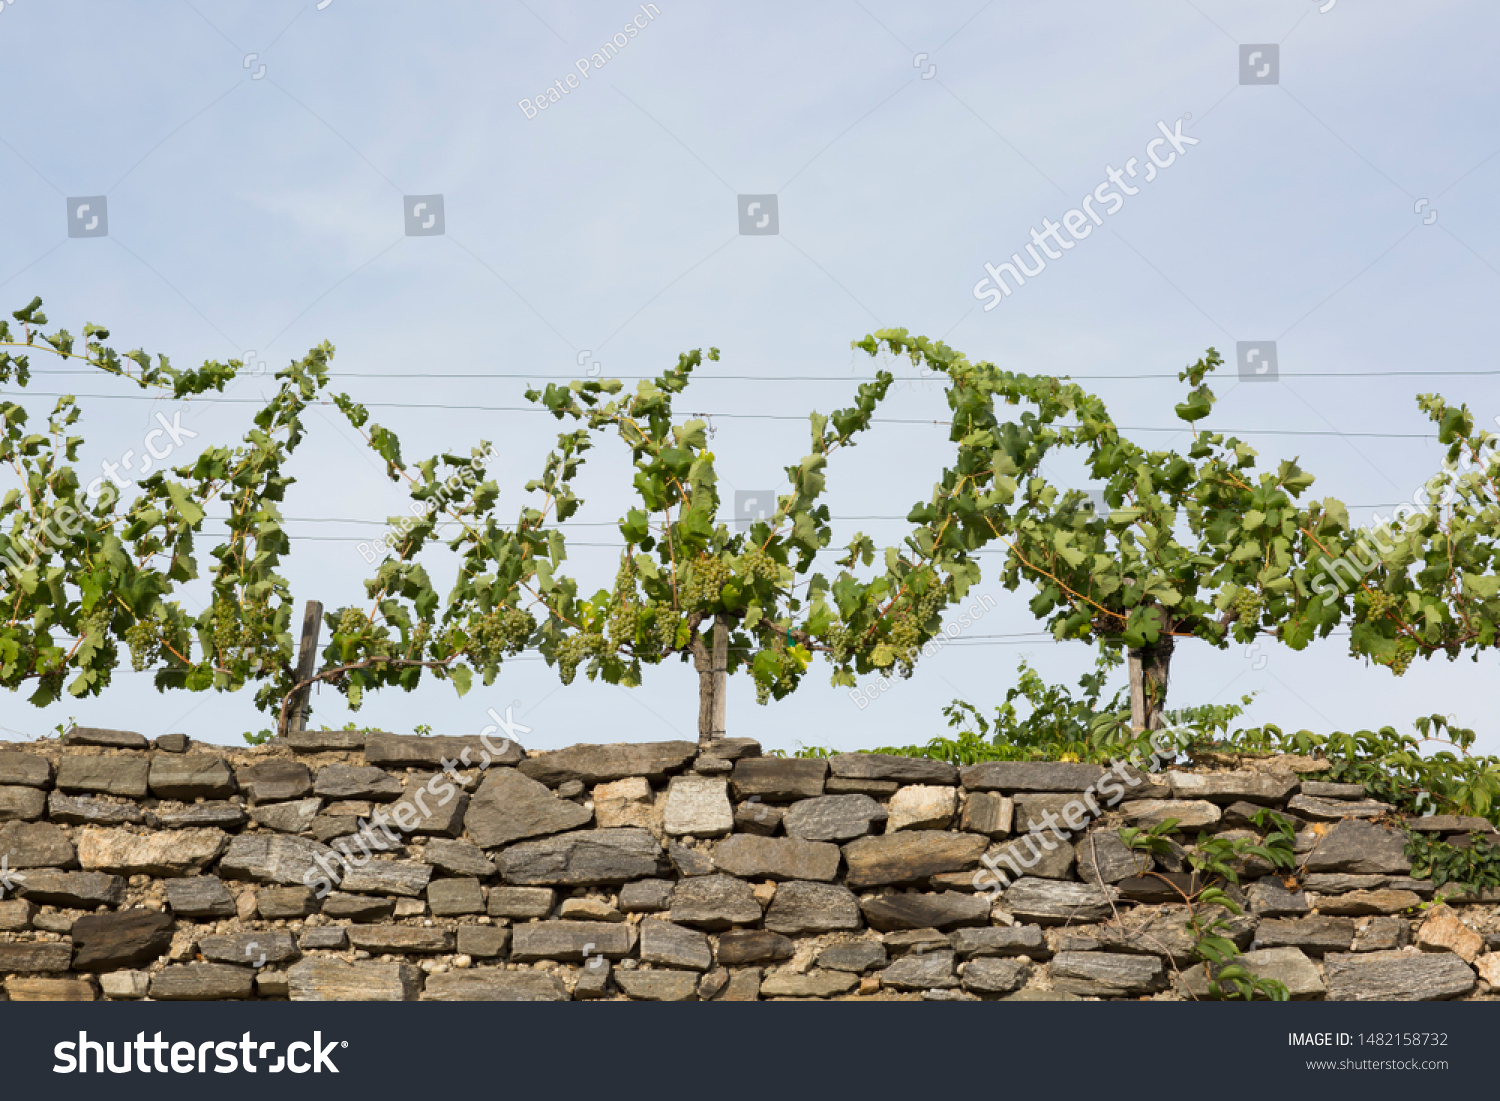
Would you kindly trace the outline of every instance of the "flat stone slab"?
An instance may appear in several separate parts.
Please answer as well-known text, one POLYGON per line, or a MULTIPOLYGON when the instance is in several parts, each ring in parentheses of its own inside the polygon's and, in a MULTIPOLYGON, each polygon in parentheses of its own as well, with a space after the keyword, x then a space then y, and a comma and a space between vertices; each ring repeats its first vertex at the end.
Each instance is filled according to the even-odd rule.
POLYGON ((950 950, 906 955, 897 960, 879 974, 882 987, 899 991, 923 991, 933 989, 954 989, 960 984, 955 971, 955 956, 950 950))
POLYGON ((471 840, 482 849, 493 848, 520 840, 560 833, 585 826, 593 820, 592 812, 576 803, 558 797, 549 787, 510 767, 488 771, 465 814, 465 829, 471 840))
POLYGON ((47 797, 45 792, 35 788, 20 786, 2 786, 0 790, 0 822, 13 821, 31 821, 40 818, 47 809, 47 797))
POLYGON ((764 919, 765 927, 771 931, 788 935, 802 935, 859 929, 864 925, 858 901, 850 889, 836 884, 794 881, 780 884, 764 919))
POLYGON ((959 779, 958 769, 949 762, 872 753, 837 754, 827 759, 831 775, 842 779, 892 781, 903 784, 937 784, 955 785, 959 779))
POLYGON ((697 776, 677 776, 671 780, 668 790, 664 814, 664 831, 671 836, 691 836, 701 838, 721 837, 730 833, 734 825, 734 812, 728 797, 728 783, 723 780, 697 776))
POLYGON ((978 994, 1004 995, 1013 993, 1024 986, 1034 967, 1027 960, 1007 958, 977 958, 969 961, 964 967, 960 982, 965 990, 978 994))
POLYGON ((1394 813, 1395 809, 1392 805, 1372 800, 1358 801, 1319 798, 1303 794, 1294 797, 1287 802, 1287 809, 1303 818, 1321 821, 1335 821, 1347 818, 1375 818, 1394 813))
POLYGON ((641 961, 676 968, 706 971, 713 965, 713 954, 706 936, 702 933, 659 918, 649 918, 642 921, 639 927, 641 961))
POLYGON ((1044 932, 1039 926, 1019 925, 956 929, 948 938, 960 958, 1028 956, 1039 960, 1051 955, 1044 932))
POLYGON ((285 835, 241 834, 233 838, 219 865, 220 876, 234 879, 245 879, 289 886, 311 886, 321 879, 336 885, 344 862, 332 849, 313 840, 285 835))
POLYGON ((860 901, 861 910, 867 924, 876 931, 887 932, 903 929, 948 928, 989 925, 991 904, 984 896, 954 892, 941 892, 932 894, 916 893, 891 894, 860 901))
POLYGON ((371 860, 361 865, 351 865, 344 873, 340 883, 340 888, 348 893, 397 895, 404 897, 418 897, 427 889, 433 870, 431 865, 414 861, 388 860, 371 860))
POLYGON ((394 776, 379 768, 368 766, 354 766, 335 764, 319 769, 314 784, 314 794, 327 799, 359 799, 377 802, 389 802, 399 797, 404 790, 400 781, 394 776))
POLYGON ((765 976, 761 981, 760 992, 763 997, 812 998, 830 998, 849 993, 860 983, 858 975, 842 971, 816 969, 805 974, 788 971, 776 971, 765 976))
POLYGON ((86 796, 73 796, 54 791, 47 796, 47 816, 51 821, 62 824, 112 826, 117 825, 138 824, 143 821, 143 812, 136 803, 113 802, 86 796))
POLYGON ((84 827, 78 835, 78 859, 83 869, 126 875, 145 875, 167 877, 194 875, 209 865, 223 853, 229 842, 228 835, 217 829, 188 829, 139 834, 125 828, 102 828, 84 827))
POLYGON ((123 903, 127 881, 122 876, 91 872, 62 872, 49 870, 27 871, 25 880, 19 885, 17 893, 23 898, 40 905, 54 905, 62 908, 90 910, 102 907, 116 908, 123 903))
POLYGON ((454 952, 454 934, 450 931, 438 928, 375 925, 371 926, 351 926, 345 931, 353 948, 369 952, 373 956, 388 954, 440 954, 454 952))
POLYGON ((1219 773, 1206 773, 1169 770, 1161 775, 1170 787, 1174 798, 1181 800, 1205 800, 1220 804, 1228 804, 1239 801, 1261 804, 1280 803, 1300 787, 1297 777, 1247 770, 1219 773))
POLYGON ((510 883, 518 885, 556 886, 584 886, 626 882, 633 879, 655 877, 662 869, 663 849, 648 831, 633 828, 578 831, 558 837, 517 843, 502 851, 498 858, 501 874, 510 883))
POLYGON ((252 968, 216 963, 192 963, 184 965, 170 965, 152 979, 150 989, 150 998, 161 1001, 182 1000, 188 1001, 239 1000, 251 998, 254 987, 255 973, 252 968))
POLYGON ((199 918, 234 918, 237 912, 234 898, 218 877, 209 875, 191 876, 166 880, 168 904, 173 913, 182 917, 199 918))
POLYGON ((252 807, 248 816, 259 825, 278 832, 300 834, 312 828, 323 802, 317 797, 252 807))
MULTIPOLYGON (((247 822, 248 816, 240 807, 232 803, 220 801, 211 801, 185 807, 177 811, 158 811, 158 821, 163 828, 170 829, 213 827, 228 830, 236 830, 247 822)), ((100 825, 113 824, 109 822, 99 822, 100 825)))
POLYGON ((822 950, 816 957, 817 967, 858 974, 877 968, 884 968, 888 962, 888 954, 884 945, 877 941, 865 940, 832 945, 822 950))
POLYGON ((73 955, 73 947, 67 943, 45 942, 18 942, 14 943, 0 943, 0 973, 32 973, 65 972, 69 970, 73 955))
POLYGON ((542 919, 549 915, 556 903, 557 892, 551 888, 535 887, 495 886, 490 889, 488 904, 488 914, 493 917, 504 917, 519 920, 542 919))
POLYGON ((286 745, 295 752, 324 752, 328 751, 357 752, 363 749, 369 732, 364 731, 342 730, 311 730, 289 731, 285 736, 286 745))
POLYGON ((427 898, 429 907, 434 917, 479 914, 485 912, 485 900, 482 887, 477 878, 434 879, 427 887, 427 898))
POLYGON ((199 951, 207 960, 257 968, 269 964, 285 963, 298 958, 300 953, 291 933, 284 930, 263 930, 201 937, 197 942, 199 951))
POLYGON ((736 763, 732 777, 737 800, 747 800, 755 796, 766 802, 787 802, 800 799, 817 797, 824 794, 824 784, 829 768, 827 760, 763 757, 742 760, 736 763))
POLYGON ((151 792, 159 798, 190 801, 196 798, 223 799, 235 793, 237 787, 229 764, 221 757, 205 754, 158 754, 151 759, 148 781, 151 792))
POLYGON ((245 790, 256 804, 287 801, 303 798, 313 793, 313 780, 311 772, 307 765, 297 761, 276 759, 237 769, 236 776, 239 786, 245 790))
POLYGON ((1405 823, 1408 829, 1421 832, 1456 833, 1480 832, 1489 833, 1494 829, 1486 819, 1475 817, 1451 815, 1433 815, 1420 818, 1408 819, 1405 823))
POLYGON ((427 842, 422 854, 424 860, 438 868, 455 875, 488 878, 496 873, 496 865, 492 858, 475 845, 466 841, 442 838, 437 838, 427 842))
POLYGON ((970 791, 1029 792, 1081 792, 1098 783, 1105 771, 1104 767, 1082 763, 1054 762, 1005 762, 991 761, 964 767, 959 773, 962 786, 970 791))
POLYGON ((949 828, 957 814, 958 792, 955 787, 932 785, 911 785, 900 788, 890 800, 886 833, 917 829, 940 830, 949 828))
POLYGON ((470 925, 459 925, 457 932, 457 949, 459 953, 482 959, 495 958, 504 955, 509 946, 511 930, 505 927, 470 925))
POLYGON ((888 811, 870 796, 861 794, 845 794, 816 797, 795 802, 780 816, 786 835, 810 841, 841 842, 872 834, 877 824, 883 824, 888 818, 888 811))
MULTIPOLYGON (((256 893, 257 911, 260 917, 270 920, 293 919, 309 915, 317 911, 317 900, 313 892, 305 887, 264 888, 256 893)), ((191 880, 182 880, 176 882, 187 883, 191 880)), ((169 901, 171 896, 169 883, 169 901)))
POLYGON ((1341 783, 1317 781, 1303 781, 1300 794, 1319 798, 1334 799, 1363 800, 1366 793, 1363 785, 1355 783, 1341 783))
POLYGON ((144 757, 67 756, 62 758, 57 769, 56 784, 58 789, 69 792, 107 794, 137 799, 147 797, 150 761, 144 757))
POLYGON ((41 788, 51 787, 53 771, 50 762, 45 758, 35 754, 8 750, 0 750, 0 784, 41 788))
POLYGON ((969 793, 964 809, 961 824, 962 831, 981 833, 993 839, 1005 836, 1011 831, 1014 813, 1014 803, 1012 799, 995 792, 976 792, 969 793))
POLYGON ((1047 967, 1053 989, 1082 996, 1105 997, 1137 996, 1164 990, 1168 984, 1168 976, 1163 960, 1153 955, 1095 952, 1064 951, 1056 954, 1047 967))
POLYGON ((397 735, 381 732, 369 732, 364 745, 365 760, 369 765, 382 767, 442 769, 444 761, 454 762, 459 768, 513 766, 524 760, 525 750, 520 744, 494 732, 486 738, 477 735, 465 736, 435 736, 397 735))
POLYGON ((288 973, 289 995, 291 1001, 415 1001, 422 989, 422 972, 415 966, 402 963, 361 962, 351 964, 334 958, 323 957, 305 959, 292 966, 288 973))
POLYGON ((574 779, 588 786, 633 777, 660 781, 667 773, 678 771, 687 766, 697 754, 697 744, 683 740, 640 744, 579 745, 539 754, 521 761, 517 767, 525 775, 553 787, 574 779))
POLYGON ((14 1002, 90 1001, 95 1001, 94 988, 88 980, 65 978, 28 978, 16 976, 7 979, 4 984, 7 1000, 14 1002))
MULTIPOLYGON (((1292 1000, 1309 1000, 1323 997, 1326 989, 1323 979, 1315 963, 1299 949, 1291 947, 1265 949, 1244 953, 1235 960, 1258 978, 1277 981, 1283 984, 1292 1000)), ((1205 965, 1199 964, 1184 972, 1182 977, 1183 987, 1193 998, 1205 999, 1211 996, 1205 965)))
POLYGON ((1451 953, 1422 953, 1407 950, 1329 956, 1324 960, 1328 1001, 1421 1001, 1444 1000, 1465 995, 1471 992, 1476 984, 1475 971, 1458 956, 1451 953))
MULTIPOLYGON (((729 875, 710 875, 687 879, 677 883, 670 896, 670 918, 674 922, 714 931, 722 931, 737 925, 758 924, 762 917, 762 909, 749 883, 729 875)), ((621 905, 626 903, 622 892, 621 905)))
POLYGON ((717 949, 717 962, 722 966, 742 966, 750 964, 769 963, 792 958, 797 944, 790 938, 771 931, 743 929, 725 932, 719 938, 717 949))
POLYGON ((128 749, 148 749, 148 740, 138 732, 98 728, 74 726, 61 740, 61 744, 69 746, 91 746, 128 749))
POLYGON ((492 968, 449 971, 428 976, 420 999, 424 1001, 476 1001, 521 1002, 567 1001, 570 997, 561 980, 551 973, 537 971, 510 971, 492 968))
POLYGON ((614 975, 615 980, 625 994, 634 1000, 662 1001, 666 1002, 695 1000, 698 981, 697 972, 669 970, 636 970, 626 971, 617 969, 614 975))
POLYGON ((1126 822, 1134 827, 1147 827, 1159 824, 1169 819, 1177 819, 1176 830, 1181 831, 1206 828, 1217 824, 1222 816, 1221 810, 1215 803, 1204 800, 1142 799, 1123 804, 1122 808, 1126 822))
POLYGON ((629 956, 635 946, 637 932, 634 926, 587 921, 542 921, 519 924, 513 927, 511 959, 517 962, 533 962, 545 960, 568 962, 583 962, 594 956, 617 960, 629 956))
POLYGON ((1021 921, 1045 924, 1057 924, 1104 920, 1112 914, 1111 898, 1116 897, 1114 888, 1036 878, 1028 876, 1017 881, 1004 891, 1000 903, 1001 908, 1021 921))
POLYGON ((71 934, 75 951, 73 965, 75 970, 104 972, 139 966, 152 962, 167 952, 171 945, 174 923, 171 915, 147 910, 128 910, 115 913, 90 915, 80 918, 74 923, 71 934))
POLYGON ((1305 892, 1288 890, 1278 882, 1264 880, 1250 884, 1245 890, 1252 912, 1262 917, 1272 918, 1300 916, 1309 913, 1311 908, 1305 892))
POLYGON ((986 869, 980 880, 981 888, 991 883, 990 861, 994 863, 1004 875, 1014 879, 1026 876, 1063 880, 1072 880, 1077 851, 1073 845, 1051 833, 1039 834, 1028 832, 990 849, 985 858, 986 869))
POLYGON ((855 889, 892 884, 913 883, 944 872, 961 871, 973 866, 989 847, 988 839, 977 835, 943 831, 909 831, 875 837, 860 838, 843 846, 843 855, 847 865, 847 883, 855 889))
POLYGON ((840 862, 839 846, 824 842, 808 841, 793 837, 777 838, 738 833, 718 843, 713 850, 713 864, 723 872, 746 879, 805 880, 828 882, 836 877, 840 862))
POLYGON ((1423 899, 1415 893, 1405 890, 1380 889, 1376 890, 1358 890, 1338 895, 1317 897, 1316 907, 1320 913, 1333 915, 1362 916, 1377 914, 1395 914, 1421 905, 1423 899))
POLYGON ((75 864, 76 855, 73 844, 63 830, 49 823, 10 822, 0 827, 0 854, 10 869, 45 868, 66 868, 75 864))
POLYGON ((1411 866, 1410 861, 1405 854, 1405 832, 1361 820, 1350 819, 1336 823, 1316 843, 1303 864, 1307 872, 1337 871, 1358 874, 1409 874, 1411 866))
POLYGON ((1309 955, 1320 957, 1327 953, 1343 953, 1349 951, 1354 935, 1354 921, 1348 917, 1314 915, 1296 919, 1262 919, 1256 931, 1255 948, 1293 947, 1302 949, 1309 955))
POLYGON ((403 795, 384 808, 388 817, 405 834, 416 836, 435 836, 456 839, 464 828, 467 813, 471 805, 471 798, 446 779, 439 777, 434 783, 428 778, 408 785, 403 795))

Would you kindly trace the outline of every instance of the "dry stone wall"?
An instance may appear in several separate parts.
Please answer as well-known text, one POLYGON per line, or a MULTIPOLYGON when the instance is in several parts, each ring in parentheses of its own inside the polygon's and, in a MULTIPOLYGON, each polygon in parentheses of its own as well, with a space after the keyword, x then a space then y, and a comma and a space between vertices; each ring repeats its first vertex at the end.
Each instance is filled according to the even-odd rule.
MULTIPOLYGON (((476 739, 323 730, 244 750, 82 727, 62 739, 0 747, 0 986, 8 1000, 363 1000, 1188 999, 1208 993, 1172 882, 1184 872, 1179 850, 1147 869, 1118 840, 1119 827, 1179 818, 1186 846, 1202 831, 1245 835, 1258 808, 1272 807, 1296 822, 1299 871, 1290 877, 1247 865, 1231 932, 1257 974, 1282 981, 1296 999, 1485 999, 1500 982, 1500 915, 1494 902, 1411 878, 1399 821, 1358 787, 1320 781, 1326 762, 1291 757, 1222 759, 1151 775, 1074 763, 985 763, 958 770, 946 763, 858 753, 811 761, 765 757, 751 740, 587 746, 538 753, 476 739), (1102 819, 1069 820, 1091 798, 1102 819), (1002 890, 992 870, 1026 869, 1002 890)), ((1429 817, 1410 824, 1457 840, 1491 828, 1480 820, 1429 817)))

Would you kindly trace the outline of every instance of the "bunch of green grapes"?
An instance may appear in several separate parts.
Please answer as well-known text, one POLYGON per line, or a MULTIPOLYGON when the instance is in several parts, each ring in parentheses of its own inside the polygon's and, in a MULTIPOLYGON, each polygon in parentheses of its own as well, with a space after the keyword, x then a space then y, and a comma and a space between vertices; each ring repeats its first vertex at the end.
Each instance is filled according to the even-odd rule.
POLYGON ((154 623, 144 620, 139 620, 126 630, 126 641, 131 653, 132 667, 137 672, 142 672, 151 666, 160 655, 162 650, 162 640, 154 623))
POLYGON ((350 636, 356 636, 362 633, 369 621, 366 615, 356 607, 349 606, 340 610, 335 630, 335 635, 350 636))
POLYGON ((595 631, 570 635, 559 643, 556 650, 556 657, 560 678, 564 685, 570 685, 573 681, 578 667, 587 657, 604 653, 606 648, 604 635, 595 631))
POLYGON ((611 643, 616 647, 634 645, 639 619, 634 563, 627 558, 622 562, 611 597, 609 612, 606 623, 606 633, 611 643))
POLYGON ((1392 671, 1398 677, 1404 675, 1417 653, 1418 649, 1416 642, 1408 638, 1401 638, 1397 643, 1397 649, 1396 653, 1389 663, 1392 671))
POLYGON ((1376 590, 1369 594, 1368 605, 1368 618, 1373 620, 1386 617, 1398 605, 1398 598, 1381 590, 1376 590))
POLYGON ((1244 587, 1240 587, 1233 602, 1233 606, 1238 622, 1247 626, 1259 623, 1264 610, 1265 604, 1263 596, 1257 591, 1244 587))
POLYGON ((524 649, 535 631, 535 623, 530 614, 515 607, 500 607, 487 614, 473 618, 470 623, 468 652, 481 664, 489 664, 508 654, 515 654, 524 649))
POLYGON ((749 577, 775 580, 779 575, 779 567, 776 561, 758 544, 751 542, 739 558, 739 567, 741 572, 749 577))
POLYGON ((676 615, 668 603, 654 601, 647 604, 648 611, 654 611, 655 615, 652 631, 653 639, 662 651, 670 651, 676 648, 678 634, 682 619, 676 615))
POLYGON ((853 646, 856 639, 854 631, 843 623, 839 623, 829 631, 827 641, 830 648, 829 656, 831 661, 837 666, 847 663, 853 655, 853 646))
POLYGON ((731 580, 731 568, 720 558, 712 556, 702 556, 692 564, 683 598, 683 605, 690 608, 718 604, 723 586, 731 580))

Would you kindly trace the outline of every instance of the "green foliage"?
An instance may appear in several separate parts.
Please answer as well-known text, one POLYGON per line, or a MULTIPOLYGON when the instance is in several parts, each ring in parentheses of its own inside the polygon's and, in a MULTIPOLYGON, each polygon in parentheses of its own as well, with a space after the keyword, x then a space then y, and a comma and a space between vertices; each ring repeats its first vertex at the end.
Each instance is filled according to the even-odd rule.
MULTIPOLYGON (((1025 579, 1035 590, 1030 610, 1049 624, 1056 639, 1089 639, 1108 649, 1128 648, 1155 656, 1147 675, 1148 711, 1159 709, 1166 691, 1166 667, 1173 638, 1196 637, 1223 649, 1233 641, 1248 643, 1300 611, 1310 597, 1295 586, 1292 570, 1305 555, 1304 514, 1296 500, 1314 480, 1293 461, 1281 462, 1274 472, 1256 472, 1256 452, 1244 441, 1197 429, 1216 398, 1203 381, 1223 360, 1213 349, 1179 376, 1195 388, 1175 412, 1194 435, 1187 454, 1146 450, 1123 437, 1099 399, 1064 381, 1013 376, 980 364, 987 382, 1009 402, 1030 401, 1039 411, 1004 429, 1024 445, 1024 461, 1016 461, 1017 447, 996 458, 1009 459, 1007 490, 1000 499, 984 501, 977 519, 1008 546, 1002 581, 1013 590, 1025 579), (1085 494, 1055 486, 1036 472, 1042 457, 1060 447, 1080 449, 1111 511, 1101 517, 1084 508, 1085 494)), ((954 355, 942 346, 892 330, 872 337, 890 349, 940 367, 954 355)), ((1331 631, 1334 621, 1316 624, 1303 620, 1301 630, 1331 631)))
POLYGON ((1448 449, 1442 467, 1413 499, 1418 504, 1401 507, 1384 524, 1355 528, 1340 502, 1327 502, 1313 529, 1316 545, 1298 575, 1298 584, 1318 593, 1317 617, 1324 622, 1346 617, 1351 624, 1350 652, 1402 675, 1415 657, 1429 658, 1440 653, 1453 661, 1465 652, 1474 660, 1496 644, 1500 612, 1500 545, 1494 536, 1500 526, 1500 436, 1477 430, 1468 406, 1451 407, 1438 395, 1422 394, 1417 403, 1437 427, 1437 441, 1448 449))
POLYGON ((1326 758, 1333 764, 1327 778, 1337 782, 1361 783, 1372 797, 1388 802, 1411 817, 1432 813, 1476 816, 1500 826, 1500 758, 1470 752, 1476 737, 1474 730, 1457 727, 1441 714, 1415 719, 1416 734, 1403 734, 1388 726, 1377 731, 1337 732, 1325 736, 1304 729, 1291 735, 1270 724, 1215 738, 1193 741, 1188 750, 1265 753, 1289 753, 1326 758), (1424 742, 1446 747, 1434 752, 1423 752, 1424 742))
MULTIPOLYGON (((1239 884, 1239 872, 1248 858, 1260 858, 1279 871, 1295 868, 1294 826, 1284 817, 1263 808, 1252 818, 1257 828, 1265 833, 1264 838, 1231 838, 1201 833, 1186 855, 1192 874, 1187 889, 1162 874, 1150 872, 1171 887, 1182 898, 1190 916, 1185 926, 1195 940, 1194 953, 1204 964, 1211 998, 1252 1000, 1258 996, 1279 1002, 1290 998, 1282 982, 1258 978, 1239 959, 1241 952, 1230 935, 1229 916, 1243 913, 1240 906, 1221 884, 1239 884)), ((1118 836, 1130 851, 1161 857, 1173 851, 1172 837, 1180 820, 1169 818, 1148 828, 1121 828, 1118 836)))
POLYGON ((1409 831, 1405 852, 1412 862, 1412 877, 1429 878, 1437 888, 1451 882, 1476 891, 1500 887, 1500 848, 1492 844, 1483 834, 1472 834, 1468 846, 1461 847, 1445 840, 1441 836, 1417 831, 1409 831))

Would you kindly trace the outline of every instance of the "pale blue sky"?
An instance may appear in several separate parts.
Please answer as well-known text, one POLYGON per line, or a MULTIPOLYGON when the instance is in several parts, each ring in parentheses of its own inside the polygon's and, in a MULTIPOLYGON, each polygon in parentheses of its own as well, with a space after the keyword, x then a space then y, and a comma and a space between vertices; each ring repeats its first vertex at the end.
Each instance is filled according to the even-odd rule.
MULTIPOLYGON (((149 0, 14 0, 0 15, 0 303, 8 312, 41 293, 56 324, 107 323, 120 345, 166 352, 180 365, 255 351, 275 369, 325 338, 338 346, 335 372, 400 376, 337 380, 401 436, 409 459, 490 438, 509 515, 558 430, 552 419, 513 411, 529 381, 570 377, 595 360, 609 376, 653 374, 698 345, 724 351, 678 408, 719 414, 714 443, 726 492, 775 487, 806 448, 806 422, 750 419, 840 406, 873 365, 848 343, 879 326, 905 326, 1010 369, 1088 378, 1125 426, 1171 427, 1177 371, 1213 344, 1232 362, 1212 424, 1249 433, 1267 460, 1296 456, 1319 478, 1314 492, 1368 507, 1406 501, 1438 463, 1414 394, 1437 389, 1489 422, 1500 410, 1492 377, 1390 376, 1493 368, 1500 233, 1489 195, 1500 181, 1492 52, 1500 17, 1481 1, 1271 0, 746 4, 659 3, 619 54, 535 118, 518 107, 570 73, 642 11, 636 4, 353 0, 149 0), (974 298, 974 283, 1133 156, 1184 117, 1193 145, 1100 228, 993 311, 974 298), (1277 341, 1280 382, 1239 384, 1232 364, 1236 341, 1277 341), (69 239, 67 198, 107 195, 108 238, 69 239), (442 194, 445 234, 407 237, 402 196, 442 194), (777 194, 779 234, 740 235, 737 195, 777 194), (1279 84, 1240 85, 1240 44, 1279 46, 1279 84), (774 375, 786 384, 712 377, 774 375)), ((732 684, 729 731, 775 745, 857 747, 923 740, 942 731, 941 705, 959 695, 989 709, 1025 654, 1050 678, 1073 681, 1093 660, 1084 644, 1055 645, 992 573, 981 586, 999 601, 966 635, 862 712, 816 668, 797 698, 758 709, 748 680, 732 684)), ((1419 664, 1401 680, 1355 661, 1338 638, 1299 654, 1182 644, 1173 668, 1172 703, 1207 703, 1258 690, 1253 719, 1321 729, 1408 724, 1418 714, 1449 712, 1500 751, 1487 663, 1419 664)), ((693 736, 697 686, 686 667, 655 668, 636 691, 582 683, 561 691, 553 671, 531 659, 460 701, 447 684, 371 700, 359 720, 384 729, 471 733, 512 700, 534 746, 693 736)), ((332 607, 357 600, 367 567, 355 548, 406 503, 343 425, 319 411, 290 496, 293 588, 332 607)), ((265 724, 248 696, 158 696, 145 678, 122 673, 106 697, 36 711, 16 696, 4 705, 3 733, 42 733, 64 719, 228 742, 265 724)), ((929 493, 945 448, 937 426, 887 424, 832 466, 835 517, 898 517, 929 493)), ((603 453, 590 464, 572 565, 594 587, 609 582, 624 484, 603 453)), ((84 398, 91 467, 138 444, 160 402, 84 398)), ((205 440, 241 434, 251 405, 193 403, 182 422, 205 440)), ((937 385, 912 378, 885 414, 939 420, 945 411, 937 385)), ((32 389, 124 396, 117 381, 62 376, 32 389)), ((862 528, 884 544, 900 537, 897 519, 839 521, 838 540, 862 528)), ((326 691, 313 720, 341 726, 348 716, 326 691)))

